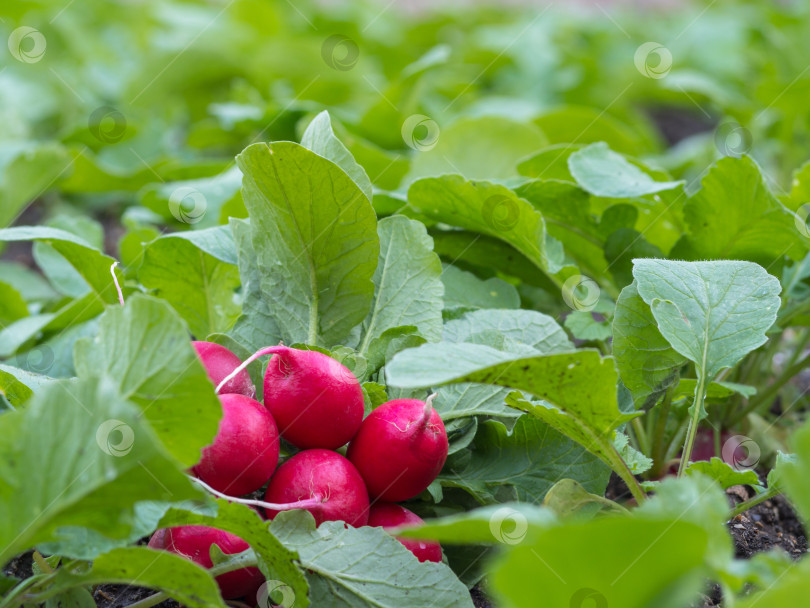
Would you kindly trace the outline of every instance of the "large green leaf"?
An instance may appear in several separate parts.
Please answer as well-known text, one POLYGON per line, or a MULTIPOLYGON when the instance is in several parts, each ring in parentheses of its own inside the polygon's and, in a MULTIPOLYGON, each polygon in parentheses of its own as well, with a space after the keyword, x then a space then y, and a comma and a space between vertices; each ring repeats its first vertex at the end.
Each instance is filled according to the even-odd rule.
POLYGON ((28 309, 25 301, 19 291, 9 284, 5 282, 0 282, 0 330, 12 322, 20 319, 28 315, 28 309))
POLYGON ((525 541, 511 546, 492 564, 489 579, 491 590, 498 605, 507 608, 535 608, 539 597, 547 606, 613 606, 625 608, 683 608, 694 600, 708 571, 700 566, 707 549, 707 534, 700 526, 673 517, 659 520, 645 520, 626 517, 607 517, 583 523, 574 522, 540 530, 525 541))
POLYGON ((144 295, 132 295, 124 307, 112 306, 102 315, 96 338, 79 340, 75 347, 75 361, 79 377, 107 377, 118 386, 121 393, 141 407, 144 415, 169 451, 186 467, 198 463, 201 448, 208 444, 216 433, 221 415, 221 406, 214 393, 213 386, 191 344, 186 326, 169 304, 144 295))
POLYGON ((630 391, 639 407, 643 405, 648 398, 655 403, 661 393, 678 381, 678 369, 686 362, 686 358, 675 350, 661 333, 649 305, 638 294, 636 284, 633 283, 623 289, 617 301, 613 321, 613 353, 622 382, 630 391))
MULTIPOLYGON (((0 229, 0 241, 10 242, 17 241, 34 241, 47 243, 57 252, 70 262, 73 267, 87 283, 98 302, 113 303, 118 301, 117 292, 113 283, 110 268, 115 260, 75 235, 60 229, 44 227, 21 226, 12 228, 0 229)), ((123 284, 123 277, 116 268, 116 274, 119 282, 123 284)))
POLYGON ((597 196, 611 198, 631 198, 673 189, 682 185, 684 181, 657 181, 647 173, 629 162, 621 155, 611 150, 606 143, 599 141, 571 154, 568 161, 569 168, 573 176, 582 188, 597 196))
POLYGON ((307 572, 312 605, 339 608, 422 608, 431 604, 449 608, 472 608, 472 603, 468 590, 446 565, 429 562, 420 563, 403 545, 379 528, 366 527, 356 528, 348 527, 342 522, 325 522, 316 529, 314 519, 307 512, 298 511, 279 514, 274 520, 270 529, 287 548, 298 553, 301 565, 307 572))
POLYGON ((252 240, 260 276, 260 288, 268 303, 269 313, 277 322, 282 338, 287 342, 322 343, 329 345, 340 343, 367 315, 374 293, 372 279, 379 254, 379 242, 374 211, 368 199, 345 172, 332 162, 299 145, 287 141, 270 144, 254 144, 245 149, 236 159, 243 174, 243 197, 251 218, 252 240))
POLYGON ((138 409, 125 401, 107 378, 70 383, 59 382, 40 390, 25 409, 0 415, 0 433, 5 439, 0 445, 0 521, 0 563, 4 563, 14 555, 41 542, 59 540, 59 527, 79 526, 91 529, 112 537, 125 537, 133 526, 133 505, 140 500, 175 500, 194 499, 199 495, 174 461, 168 458, 149 427, 142 423, 138 409))
MULTIPOLYGON (((420 222, 401 216, 392 216, 381 220, 378 225, 380 241, 380 256, 374 276, 375 291, 372 307, 362 325, 362 336, 358 349, 361 355, 374 351, 384 350, 379 347, 387 330, 405 326, 415 327, 419 336, 429 341, 438 341, 441 337, 442 326, 443 286, 441 281, 442 267, 438 256, 433 252, 432 241, 425 228, 420 222)), ((379 367, 384 361, 371 362, 373 368, 379 367)))
POLYGON ((143 261, 138 272, 138 276, 143 285, 151 289, 155 295, 169 302, 172 306, 189 325, 192 334, 201 339, 212 333, 228 331, 241 310, 234 300, 234 294, 240 283, 238 270, 236 266, 236 250, 229 226, 224 226, 197 231, 164 235, 145 246, 143 261))
POLYGON ((444 326, 443 339, 449 342, 474 342, 485 343, 476 338, 484 334, 496 334, 512 343, 523 344, 543 354, 573 350, 574 347, 567 335, 554 318, 539 312, 528 310, 510 310, 486 310, 472 311, 457 319, 449 321, 444 326))
POLYGON ((755 263, 734 261, 684 262, 651 259, 635 261, 634 272, 639 295, 650 308, 661 333, 676 351, 696 364, 697 372, 707 381, 713 378, 721 369, 735 365, 748 353, 766 342, 765 332, 773 323, 780 305, 779 293, 781 288, 778 280, 755 263))
POLYGON ((507 404, 531 414, 580 444, 622 475, 629 476, 630 472, 613 445, 614 430, 636 416, 619 411, 616 388, 618 379, 612 359, 601 357, 598 352, 589 350, 547 355, 518 355, 505 353, 484 345, 465 343, 438 343, 400 352, 387 366, 386 377, 389 385, 412 388, 458 382, 475 382, 515 388, 535 396, 543 401, 529 401, 516 391, 507 397, 507 404))
POLYGON ((603 494, 611 471, 600 460, 540 420, 527 416, 521 416, 510 433, 501 422, 491 421, 480 424, 472 446, 468 454, 460 454, 450 459, 439 479, 444 486, 464 488, 482 503, 510 500, 540 503, 550 488, 560 479, 573 478, 585 486, 588 491, 603 494))
POLYGON ((503 186, 486 181, 469 181, 458 175, 449 175, 441 177, 421 179, 412 184, 408 192, 409 205, 421 214, 437 222, 441 222, 494 237, 507 243, 522 253, 541 270, 549 268, 545 245, 545 226, 543 216, 528 203, 503 186))
POLYGON ((231 332, 234 338, 252 352, 266 346, 277 344, 281 338, 281 332, 271 300, 265 297, 261 288, 262 275, 259 269, 252 241, 250 224, 243 220, 231 218, 230 224, 238 254, 239 269, 242 291, 242 313, 231 332))
POLYGON ((740 608, 762 608, 788 606, 801 606, 807 599, 810 589, 810 560, 803 559, 797 563, 792 564, 771 584, 746 598, 736 605, 740 608))
POLYGON ((690 234, 677 245, 673 253, 689 259, 743 259, 759 262, 766 266, 785 255, 795 260, 803 258, 808 249, 796 224, 796 216, 782 205, 771 192, 758 166, 751 158, 745 156, 741 158, 726 157, 719 160, 702 180, 701 189, 688 200, 684 207, 684 215, 690 234))
POLYGON ((301 139, 301 145, 330 160, 343 169, 352 179, 370 202, 372 198, 372 184, 364 168, 360 166, 346 147, 336 136, 332 128, 329 111, 322 111, 310 122, 301 139))
POLYGON ((48 587, 54 591, 86 586, 115 583, 145 587, 163 591, 189 608, 226 608, 214 579, 202 568, 187 558, 164 551, 158 551, 143 547, 128 547, 115 549, 95 559, 90 569, 83 571, 79 568, 61 568, 48 587))
POLYGON ((177 509, 170 511, 161 521, 161 526, 166 527, 181 525, 203 525, 221 529, 236 535, 249 543, 257 559, 259 567, 267 579, 281 581, 296 594, 296 605, 305 608, 309 603, 307 598, 308 590, 307 582, 296 562, 299 557, 294 548, 286 548, 268 528, 268 525, 256 511, 244 505, 229 502, 220 499, 216 501, 217 507, 217 515, 208 515, 196 509, 194 511, 177 509))
POLYGON ((608 434, 621 424, 636 416, 619 412, 616 394, 617 375, 611 358, 601 358, 597 351, 584 350, 568 353, 523 356, 505 353, 484 345, 464 343, 427 344, 398 353, 386 368, 387 384, 404 388, 415 388, 435 386, 456 382, 474 382, 497 385, 525 391, 547 401, 562 412, 580 419, 600 435, 608 434))

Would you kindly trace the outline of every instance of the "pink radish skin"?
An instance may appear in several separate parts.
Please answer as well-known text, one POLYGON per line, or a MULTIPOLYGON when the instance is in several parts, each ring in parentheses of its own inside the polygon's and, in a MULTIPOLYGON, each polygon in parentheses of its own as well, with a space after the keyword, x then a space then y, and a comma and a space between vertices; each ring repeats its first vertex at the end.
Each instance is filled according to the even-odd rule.
MULTIPOLYGON (((234 353, 224 346, 215 343, 202 341, 193 341, 192 344, 197 352, 209 377, 215 386, 219 385, 225 378, 241 365, 241 361, 234 353)), ((255 388, 247 370, 243 369, 223 386, 219 393, 229 393, 240 394, 250 398, 255 398, 255 388)))
MULTIPOLYGON (((148 546, 154 549, 164 550, 184 557, 206 568, 211 568, 210 547, 215 544, 227 555, 239 553, 249 548, 248 543, 236 536, 224 531, 204 526, 182 526, 157 530, 150 539, 148 546)), ((233 599, 243 597, 254 597, 259 588, 265 581, 258 568, 252 567, 229 572, 216 577, 222 596, 226 599, 233 599)))
POLYGON ((201 461, 191 469, 194 475, 219 492, 237 496, 248 494, 262 487, 271 477, 278 463, 279 455, 279 440, 277 427, 271 413, 260 403, 239 393, 218 395, 224 411, 213 443, 202 450, 201 461))
MULTIPOLYGON (((368 520, 369 503, 367 490, 359 473, 349 461, 338 453, 324 449, 313 449, 300 452, 283 463, 273 476, 265 494, 265 501, 272 503, 311 503, 303 507, 313 515, 317 526, 326 521, 344 521, 350 525, 357 527, 365 525, 368 520)), ((267 515, 271 520, 280 510, 265 509, 267 515)), ((288 504, 285 510, 292 508, 292 504, 288 504)))
POLYGON ((360 383, 350 370, 334 359, 320 352, 293 349, 281 346, 262 349, 274 354, 268 364, 264 379, 264 402, 276 421, 282 437, 295 446, 302 449, 320 448, 336 449, 347 443, 356 433, 362 421, 364 410, 364 401, 360 383))
POLYGON ((400 399, 387 402, 375 409, 364 421, 348 448, 347 457, 358 469, 372 497, 389 502, 398 502, 413 498, 426 489, 438 475, 446 460, 448 452, 448 440, 444 425, 439 414, 431 407, 429 398, 427 403, 414 399, 400 399))
MULTIPOLYGON (((422 519, 411 511, 397 504, 380 502, 370 506, 368 526, 381 527, 387 532, 394 528, 407 525, 415 525, 423 523, 422 519)), ((396 536, 395 538, 417 557, 420 562, 430 561, 435 562, 442 562, 442 552, 441 545, 437 542, 421 540, 396 536)))

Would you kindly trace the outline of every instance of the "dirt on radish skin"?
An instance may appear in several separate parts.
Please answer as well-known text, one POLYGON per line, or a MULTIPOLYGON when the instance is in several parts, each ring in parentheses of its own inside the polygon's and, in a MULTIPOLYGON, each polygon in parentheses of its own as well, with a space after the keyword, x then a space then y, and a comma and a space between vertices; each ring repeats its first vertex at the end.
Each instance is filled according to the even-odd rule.
MULTIPOLYGON (((378 502, 370 506, 368 525, 374 527, 381 527, 386 531, 402 526, 422 524, 423 520, 417 515, 403 506, 391 503, 378 502)), ((420 562, 430 561, 435 562, 442 562, 442 551, 440 543, 396 536, 394 537, 416 556, 420 562)))
POLYGON ((279 439, 277 426, 270 412, 260 403, 243 395, 235 394, 218 395, 223 407, 223 416, 213 443, 202 450, 201 461, 191 469, 194 475, 219 492, 235 496, 245 495, 262 487, 271 477, 278 463, 279 455, 279 439))
MULTIPOLYGON (((249 548, 249 544, 240 538, 227 532, 206 526, 182 526, 157 530, 153 535, 148 544, 150 548, 168 551, 184 557, 206 568, 210 568, 212 564, 210 553, 211 545, 215 544, 227 555, 239 553, 249 548)), ((265 580, 258 568, 252 567, 225 573, 215 577, 224 599, 233 599, 243 597, 254 597, 257 591, 265 580)))
MULTIPOLYGON (((324 449, 313 449, 300 452, 283 463, 272 477, 267 489, 264 500, 271 503, 291 503, 314 498, 312 506, 303 507, 313 515, 318 526, 325 521, 343 521, 355 527, 366 525, 368 518, 369 503, 367 490, 358 471, 346 458, 335 452, 324 449)), ((266 509, 267 517, 271 519, 280 511, 266 509)))
MULTIPOLYGON (((215 343, 203 341, 193 341, 192 344, 197 352, 209 377, 216 387, 243 362, 234 353, 224 346, 215 343)), ((240 394, 254 399, 256 391, 248 371, 244 369, 223 386, 219 393, 231 393, 240 394)))
POLYGON ((378 407, 364 420, 357 434, 349 445, 347 457, 356 467, 365 482, 371 496, 389 502, 399 502, 413 498, 426 489, 438 475, 445 463, 448 452, 448 438, 441 418, 429 403, 414 399, 400 399, 387 402, 378 407))
POLYGON ((364 410, 364 401, 360 383, 350 370, 334 359, 317 351, 298 350, 282 346, 265 349, 273 354, 268 364, 264 379, 264 403, 275 419, 282 437, 295 446, 304 449, 319 448, 336 449, 346 444, 356 433, 362 421, 364 410))

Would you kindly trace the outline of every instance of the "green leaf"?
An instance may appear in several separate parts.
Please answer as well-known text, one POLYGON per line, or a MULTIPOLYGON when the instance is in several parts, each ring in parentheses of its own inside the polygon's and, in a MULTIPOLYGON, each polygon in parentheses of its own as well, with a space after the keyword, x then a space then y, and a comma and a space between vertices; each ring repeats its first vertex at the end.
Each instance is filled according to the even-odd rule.
POLYGON ((469 179, 501 179, 516 176, 515 166, 520 159, 546 145, 548 140, 536 126, 498 117, 460 118, 446 128, 436 129, 438 138, 434 141, 426 141, 433 133, 421 134, 417 131, 407 132, 407 121, 403 127, 403 135, 406 139, 406 144, 411 145, 410 138, 419 153, 414 157, 410 171, 404 183, 408 184, 420 178, 451 173, 460 174, 469 179))
POLYGON ((145 587, 163 591, 189 608, 226 608, 215 581, 204 569, 187 558, 164 551, 158 551, 144 547, 130 547, 115 549, 97 558, 87 572, 76 568, 61 568, 48 587, 53 590, 65 590, 81 586, 93 586, 105 583, 115 583, 145 587))
POLYGON ((418 526, 408 526, 395 532, 399 536, 433 540, 449 544, 493 544, 502 543, 511 544, 521 542, 527 535, 531 536, 546 528, 554 527, 558 520, 554 512, 550 509, 521 502, 514 502, 477 508, 464 513, 428 520, 418 526))
POLYGON ((68 590, 54 597, 49 598, 45 603, 45 608, 97 608, 95 600, 89 590, 83 587, 77 587, 68 590))
POLYGON ((471 273, 452 265, 444 265, 441 279, 444 286, 444 309, 515 309, 520 308, 520 297, 515 287, 499 278, 495 277, 483 280, 471 273))
POLYGON ((243 220, 231 218, 230 224, 238 252, 239 269, 242 288, 242 313, 231 332, 233 338, 252 352, 269 345, 279 344, 281 334, 275 312, 270 299, 265 297, 261 288, 262 275, 259 269, 255 251, 252 244, 250 224, 243 220))
MULTIPOLYGON (((706 400, 724 400, 736 394, 749 398, 757 392, 756 387, 730 382, 719 381, 709 383, 706 389, 706 400)), ((697 380, 688 378, 681 378, 672 393, 673 398, 684 396, 694 396, 697 380)))
POLYGON ((684 181, 657 181, 639 168, 629 162, 621 155, 611 150, 606 143, 599 141, 571 154, 568 161, 570 172, 582 188, 597 196, 609 198, 631 198, 655 193, 676 188, 682 185, 684 181))
POLYGON ((503 186, 489 182, 479 181, 468 181, 458 175, 448 175, 443 177, 422 179, 412 184, 408 192, 409 206, 434 221, 448 224, 497 238, 509 244, 523 254, 541 270, 549 268, 545 245, 545 225, 542 215, 528 203, 503 186))
POLYGON ((517 166, 519 175, 535 179, 558 180, 575 182, 568 165, 568 158, 574 152, 583 148, 585 144, 575 144, 563 143, 549 146, 522 160, 517 166))
POLYGON ((19 292, 23 299, 27 302, 36 302, 55 299, 58 295, 44 278, 38 272, 19 263, 11 262, 0 260, 0 274, 3 278, 3 281, 19 292))
POLYGON ((386 368, 386 377, 389 385, 410 388, 439 385, 455 382, 477 382, 513 388, 530 393, 546 401, 529 401, 516 391, 507 396, 507 404, 532 415, 577 442, 617 471, 630 476, 629 472, 612 443, 614 430, 636 416, 619 412, 616 388, 618 378, 611 358, 601 358, 598 352, 589 350, 547 355, 523 356, 505 353, 484 345, 440 343, 426 345, 399 353, 386 368))
POLYGON ((810 522, 810 487, 807 483, 808 476, 810 476, 810 422, 806 422, 794 432, 790 439, 790 445, 794 454, 794 458, 780 458, 778 473, 773 481, 778 481, 795 507, 804 523, 810 522))
POLYGON ((650 144, 639 131, 608 114, 604 110, 585 106, 567 105, 561 108, 546 112, 534 120, 534 124, 541 128, 551 143, 581 142, 585 143, 606 142, 612 149, 624 154, 637 154, 650 144))
POLYGON ((706 564, 719 571, 727 567, 734 556, 734 546, 726 525, 729 509, 727 496, 713 480, 698 474, 683 478, 667 477, 656 487, 655 495, 633 512, 638 517, 659 520, 669 518, 677 521, 690 522, 703 528, 709 539, 704 560, 706 564))
POLYGON ((213 176, 179 180, 147 185, 140 192, 138 196, 139 203, 173 223, 180 225, 187 224, 192 226, 196 229, 213 227, 222 222, 227 222, 227 210, 233 206, 243 206, 240 190, 243 176, 237 167, 232 167, 223 172, 213 176))
POLYGON ((630 391, 638 407, 642 407, 648 399, 654 404, 663 392, 678 381, 678 372, 687 360, 673 348, 659 330, 656 321, 648 304, 639 295, 635 281, 623 289, 617 301, 613 321, 613 352, 618 370, 623 383, 630 391))
POLYGON ((198 231, 164 235, 145 246, 143 261, 138 272, 138 276, 143 285, 153 291, 154 295, 169 302, 188 324, 193 335, 201 339, 212 333, 228 331, 241 311, 234 301, 235 292, 240 284, 239 273, 236 265, 236 252, 229 226, 224 226, 198 231))
MULTIPOLYGON (((82 239, 68 232, 54 228, 21 226, 12 228, 0 229, 0 241, 10 242, 25 241, 34 241, 47 243, 57 252, 66 258, 87 283, 97 300, 104 303, 117 303, 118 299, 116 290, 112 279, 110 268, 115 260, 100 251, 82 239)), ((118 269, 115 270, 119 283, 123 284, 123 277, 118 269)))
MULTIPOLYGON (((425 345, 398 353, 386 368, 388 385, 410 388, 438 386, 455 382, 476 382, 496 385, 525 391, 549 402, 563 415, 575 417, 586 423, 599 435, 606 435, 621 424, 636 416, 621 413, 618 408, 616 393, 617 376, 612 359, 601 357, 597 351, 584 350, 568 353, 528 356, 511 355, 483 345, 441 343, 425 345)), ((532 405, 528 410, 547 409, 547 406, 532 405)))
POLYGON ((60 179, 61 175, 67 175, 70 168, 70 158, 62 145, 56 142, 37 143, 32 140, 25 142, 4 142, 0 149, 0 228, 9 225, 26 204, 40 196, 60 179))
POLYGON ((674 248, 673 254, 690 259, 741 259, 759 262, 766 266, 785 255, 795 260, 801 260, 808 250, 796 225, 796 216, 784 207, 771 193, 757 164, 748 156, 742 158, 724 157, 715 164, 701 182, 701 189, 688 200, 684 207, 684 215, 690 234, 674 248))
POLYGON ((173 509, 161 520, 161 527, 168 527, 180 525, 203 525, 227 531, 248 542, 256 556, 260 570, 268 580, 279 580, 292 589, 297 599, 296 605, 305 608, 310 603, 307 601, 308 589, 307 581, 296 563, 299 557, 294 548, 285 547, 268 528, 269 523, 264 521, 255 510, 247 506, 216 499, 217 511, 215 516, 196 511, 173 509))
POLYGON ((583 523, 574 522, 542 530, 525 541, 511 546, 492 564, 489 576, 490 589, 498 606, 521 608, 537 607, 537 597, 549 606, 611 606, 627 608, 681 608, 689 604, 702 586, 706 571, 698 567, 707 549, 707 534, 700 526, 673 518, 655 521, 648 521, 626 517, 607 517, 583 523))
POLYGON ((19 406, 29 399, 34 392, 53 382, 54 379, 43 375, 34 373, 12 366, 0 364, 0 394, 6 398, 12 406, 19 406))
POLYGON ((602 496, 591 493, 577 481, 573 479, 560 479, 547 493, 542 504, 555 512, 559 517, 582 516, 588 517, 601 510, 611 511, 619 513, 627 513, 626 509, 617 503, 602 496))
POLYGON ((774 322, 781 302, 778 296, 781 289, 778 280, 755 263, 734 261, 684 262, 657 260, 636 260, 634 270, 639 295, 650 307, 662 334, 675 350, 695 363, 699 376, 709 381, 722 369, 737 364, 747 353, 767 342, 765 332, 774 322))
POLYGON ((805 559, 792 563, 792 567, 784 569, 783 573, 771 584, 766 586, 757 592, 744 599, 736 605, 740 608, 760 608, 772 606, 799 606, 805 602, 810 591, 810 561, 805 559))
MULTIPOLYGON (((380 246, 380 256, 374 276, 375 291, 372 307, 362 325, 362 337, 357 351, 363 356, 381 342, 386 331, 405 326, 413 326, 420 337, 428 341, 439 341, 442 329, 442 304, 443 286, 441 280, 442 268, 439 258, 433 251, 432 240, 421 223, 402 216, 393 216, 380 220, 378 227, 380 246)), ((375 368, 382 364, 383 360, 371 364, 375 368)))
POLYGON ((93 340, 85 339, 78 341, 75 348, 76 368, 80 377, 107 377, 117 385, 121 393, 141 407, 144 415, 171 454, 187 467, 198 463, 201 448, 210 443, 217 431, 221 413, 221 405, 214 393, 213 386, 191 344, 186 326, 169 304, 137 293, 129 298, 125 307, 110 307, 101 318, 97 336, 93 340))
POLYGON ((502 502, 512 500, 539 503, 554 484, 562 478, 571 477, 583 484, 591 492, 604 493, 610 472, 597 458, 543 422, 528 416, 521 416, 510 433, 501 422, 487 421, 479 425, 472 448, 468 454, 451 459, 439 479, 445 487, 458 487, 467 491, 481 503, 502 502))
POLYGON ((373 276, 379 254, 379 241, 374 210, 362 192, 338 166, 301 146, 290 142, 278 142, 270 145, 254 144, 245 149, 236 159, 243 174, 243 197, 251 218, 252 240, 260 276, 260 288, 285 342, 324 343, 328 345, 339 343, 366 317, 373 298, 373 276))
POLYGON ((602 341, 606 340, 612 336, 612 330, 610 324, 605 320, 597 321, 594 316, 590 311, 576 310, 566 316, 564 323, 565 326, 576 339, 589 341, 593 340, 602 341))
POLYGON ((336 136, 332 129, 329 111, 322 111, 309 124, 301 139, 301 145, 335 163, 349 175, 368 200, 372 201, 372 184, 364 168, 360 166, 346 147, 336 136))
POLYGON ((728 488, 735 485, 759 485, 759 480, 756 473, 752 470, 738 470, 717 457, 713 457, 708 461, 691 462, 684 472, 688 476, 699 473, 708 477, 714 480, 724 489, 728 488))
POLYGON ((28 309, 25 301, 20 293, 8 283, 0 282, 0 330, 12 322, 28 316, 28 309))
POLYGON ((152 432, 140 419, 140 411, 124 400, 108 380, 55 383, 39 391, 24 410, 0 415, 0 434, 7 439, 0 444, 0 550, 0 563, 6 563, 12 556, 41 542, 60 540, 59 528, 69 526, 85 527, 114 538, 128 536, 133 524, 133 505, 140 500, 180 500, 197 498, 199 494, 173 461, 168 458, 152 432))
POLYGON ((526 345, 542 354, 569 351, 575 348, 564 331, 553 317, 538 312, 529 310, 480 310, 470 312, 458 319, 449 321, 444 325, 443 339, 449 342, 477 342, 476 337, 484 333, 492 332, 515 343, 526 345))
POLYGON ((343 522, 325 522, 316 529, 314 520, 308 512, 296 511, 282 513, 274 519, 270 529, 287 548, 298 553, 301 565, 307 573, 312 605, 339 608, 422 608, 431 604, 449 608, 472 608, 472 603, 468 590, 446 565, 429 562, 421 563, 400 543, 380 528, 364 527, 358 528, 346 527, 343 522))
MULTIPOLYGON (((73 298, 78 298, 86 294, 89 290, 88 285, 77 270, 73 268, 70 261, 45 242, 34 242, 32 253, 37 265, 54 288, 61 293, 73 298)), ((48 221, 46 226, 66 231, 82 239, 87 243, 99 250, 103 250, 103 227, 93 219, 83 216, 77 216, 59 215, 48 221)))
POLYGON ((472 416, 495 416, 503 418, 516 418, 521 414, 505 404, 505 400, 511 391, 503 388, 471 383, 459 383, 440 387, 435 390, 437 396, 432 404, 445 423, 455 420, 472 416))

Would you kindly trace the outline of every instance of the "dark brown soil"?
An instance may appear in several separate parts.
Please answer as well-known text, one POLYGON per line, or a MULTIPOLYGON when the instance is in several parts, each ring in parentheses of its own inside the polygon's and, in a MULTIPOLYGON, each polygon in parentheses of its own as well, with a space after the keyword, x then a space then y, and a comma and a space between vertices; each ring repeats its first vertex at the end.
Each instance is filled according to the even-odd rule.
POLYGON ((488 599, 478 584, 471 591, 471 596, 473 603, 476 608, 494 608, 494 604, 488 599))
MULTIPOLYGON (((121 585, 105 585, 98 586, 95 590, 93 595, 98 607, 103 608, 123 608, 130 605, 155 593, 153 590, 144 588, 121 585)), ((181 605, 174 600, 168 600, 156 605, 159 608, 177 608, 181 605)))

